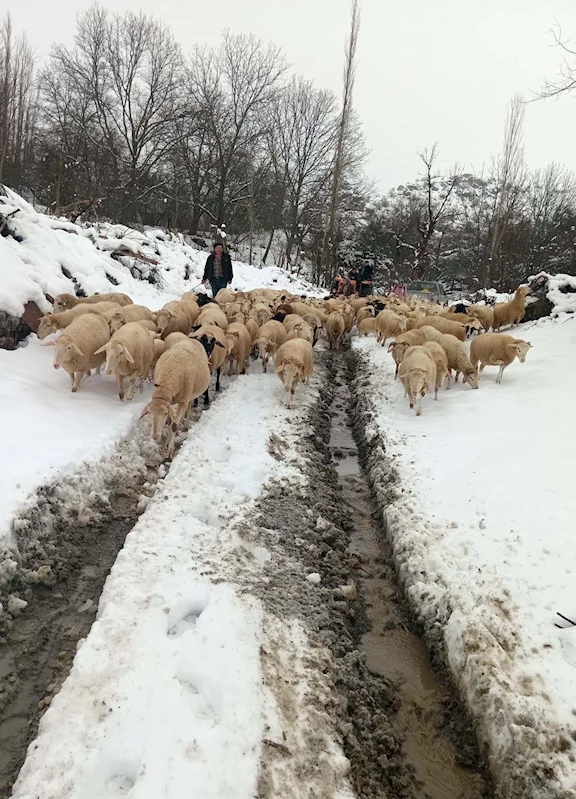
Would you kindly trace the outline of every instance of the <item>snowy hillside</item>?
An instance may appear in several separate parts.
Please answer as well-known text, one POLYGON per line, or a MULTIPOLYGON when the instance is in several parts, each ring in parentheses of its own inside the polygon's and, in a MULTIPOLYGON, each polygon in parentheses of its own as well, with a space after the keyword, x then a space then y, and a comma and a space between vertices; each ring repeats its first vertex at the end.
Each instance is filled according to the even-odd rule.
MULTIPOLYGON (((26 301, 35 301, 42 312, 52 309, 45 296, 82 289, 86 294, 111 292, 115 290, 126 293, 136 302, 155 308, 187 291, 196 288, 201 281, 207 253, 185 242, 182 235, 150 229, 143 233, 120 225, 103 224, 82 226, 36 212, 33 207, 9 189, 7 198, 0 196, 0 214, 9 215, 9 227, 21 241, 12 236, 0 237, 0 310, 18 316, 22 315, 26 301), (125 253, 113 258, 111 253, 125 253)), ((233 261, 234 279, 231 287, 236 290, 248 290, 259 287, 285 289, 295 293, 319 294, 314 287, 273 266, 258 268, 233 261)))

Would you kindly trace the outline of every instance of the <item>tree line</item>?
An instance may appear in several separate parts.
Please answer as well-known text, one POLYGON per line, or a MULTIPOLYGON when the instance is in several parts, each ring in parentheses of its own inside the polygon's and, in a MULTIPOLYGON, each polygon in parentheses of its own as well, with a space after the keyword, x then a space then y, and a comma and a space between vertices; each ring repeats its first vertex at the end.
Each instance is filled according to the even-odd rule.
MULTIPOLYGON (((164 23, 143 13, 114 14, 97 4, 79 16, 73 45, 54 44, 42 66, 38 66, 24 34, 16 35, 8 15, 0 27, 0 180, 50 211, 74 219, 108 219, 128 225, 158 225, 204 237, 225 222, 230 239, 249 242, 249 261, 269 262, 273 242, 281 241, 280 261, 289 269, 310 269, 312 278, 327 285, 338 265, 352 266, 362 259, 372 260, 379 284, 415 278, 440 279, 452 286, 508 288, 539 269, 576 273, 576 179, 558 163, 534 172, 527 169, 523 156, 522 129, 526 104, 517 96, 510 102, 501 153, 479 173, 456 166, 445 172, 439 170, 437 146, 420 153, 421 172, 412 180, 380 196, 363 171, 367 151, 360 121, 354 113, 352 100, 360 14, 357 0, 352 0, 351 28, 346 42, 342 98, 303 77, 293 75, 282 51, 251 36, 224 31, 219 47, 196 45, 186 54, 164 23)), ((541 96, 570 92, 576 85, 576 72, 569 69, 576 59, 559 34, 556 42, 564 49, 564 71, 559 82, 547 82, 541 96)))

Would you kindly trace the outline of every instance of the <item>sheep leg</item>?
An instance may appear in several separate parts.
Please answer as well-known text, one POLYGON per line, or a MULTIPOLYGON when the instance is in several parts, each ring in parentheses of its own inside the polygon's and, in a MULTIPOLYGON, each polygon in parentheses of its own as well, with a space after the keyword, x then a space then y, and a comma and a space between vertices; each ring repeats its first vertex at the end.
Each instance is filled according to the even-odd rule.
POLYGON ((126 396, 126 398, 128 401, 133 399, 135 394, 135 388, 136 376, 132 377, 129 377, 129 387, 128 392, 126 396))
POLYGON ((123 376, 119 375, 117 375, 118 392, 120 400, 123 401, 124 399, 124 393, 123 376))
POLYGON ((221 367, 218 367, 216 371, 216 382, 215 389, 217 393, 221 390, 220 385, 221 367))
POLYGON ((501 364, 500 367, 498 375, 496 379, 496 383, 499 384, 502 382, 503 373, 506 366, 505 364, 501 364))
POLYGON ((204 393, 204 406, 209 406, 210 402, 209 395, 209 390, 208 387, 204 393))
POLYGON ((263 356, 262 360, 263 368, 263 373, 267 373, 267 364, 268 358, 266 357, 265 359, 263 356))
POLYGON ((420 416, 422 413, 422 408, 423 396, 424 395, 420 394, 416 396, 416 416, 420 416))
POLYGON ((455 376, 455 383, 458 383, 459 381, 460 372, 458 371, 456 371, 455 376))
POLYGON ((77 392, 80 384, 84 375, 84 371, 78 371, 74 373, 74 377, 72 387, 72 392, 75 393, 77 392))

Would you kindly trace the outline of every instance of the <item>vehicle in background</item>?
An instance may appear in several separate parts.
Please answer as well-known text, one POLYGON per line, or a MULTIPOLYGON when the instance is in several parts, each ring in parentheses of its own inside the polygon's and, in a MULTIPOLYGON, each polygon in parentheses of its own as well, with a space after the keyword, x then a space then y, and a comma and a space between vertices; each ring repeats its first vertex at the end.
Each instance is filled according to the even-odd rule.
POLYGON ((415 297, 419 299, 432 300, 439 303, 447 303, 448 297, 443 285, 437 281, 432 281, 414 280, 409 283, 407 290, 408 297, 415 297))

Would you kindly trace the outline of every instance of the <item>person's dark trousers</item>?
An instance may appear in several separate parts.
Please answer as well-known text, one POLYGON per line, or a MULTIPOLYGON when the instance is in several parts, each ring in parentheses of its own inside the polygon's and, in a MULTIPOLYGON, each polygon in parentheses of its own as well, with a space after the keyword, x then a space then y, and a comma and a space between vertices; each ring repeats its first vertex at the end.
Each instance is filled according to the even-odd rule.
POLYGON ((372 290, 372 284, 370 283, 362 283, 360 289, 360 297, 365 297, 370 295, 372 290))
POLYGON ((213 278, 210 283, 212 289, 213 297, 215 298, 217 294, 221 289, 226 288, 227 284, 225 278, 213 278))

